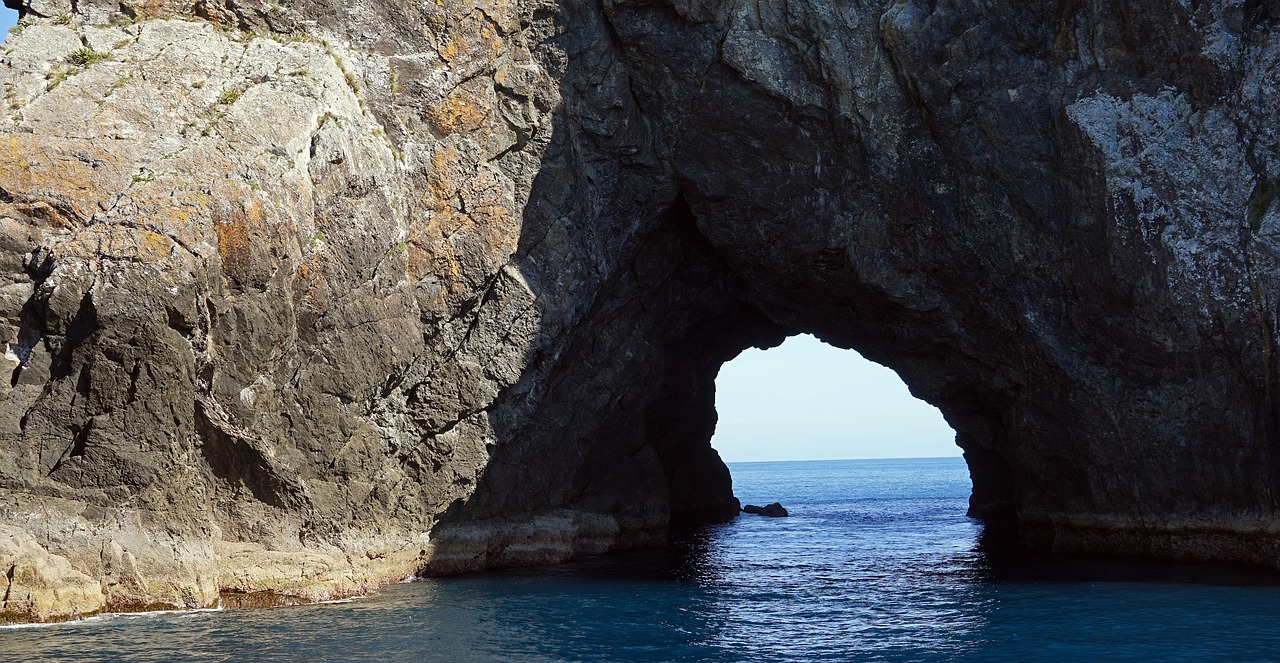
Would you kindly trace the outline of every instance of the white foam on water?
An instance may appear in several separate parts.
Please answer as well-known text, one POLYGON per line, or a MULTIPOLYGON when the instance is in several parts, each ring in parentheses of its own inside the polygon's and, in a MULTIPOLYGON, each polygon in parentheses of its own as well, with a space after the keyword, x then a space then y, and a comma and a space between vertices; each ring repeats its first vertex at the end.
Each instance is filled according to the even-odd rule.
MULTIPOLYGON (((309 605, 341 604, 349 603, 363 599, 368 598, 368 595, 359 595, 345 598, 322 601, 317 601, 309 605)), ((309 604, 301 604, 305 606, 309 604)))
POLYGON ((120 619, 128 619, 163 616, 192 617, 202 613, 218 612, 225 611, 223 607, 209 608, 131 612, 102 613, 83 618, 57 622, 0 625, 0 631, 76 626, 120 619))

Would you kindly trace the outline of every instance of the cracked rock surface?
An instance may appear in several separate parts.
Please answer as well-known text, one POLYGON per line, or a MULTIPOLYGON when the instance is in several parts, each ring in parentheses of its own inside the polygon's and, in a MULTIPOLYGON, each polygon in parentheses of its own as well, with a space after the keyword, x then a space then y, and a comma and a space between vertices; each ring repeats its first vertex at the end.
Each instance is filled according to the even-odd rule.
POLYGON ((879 0, 474 0, 257 3, 244 0, 28 0, 0 55, 0 394, 0 621, 57 620, 108 610, 292 603, 358 593, 413 575, 546 562, 664 540, 670 526, 732 518, 738 511, 727 471, 710 445, 717 369, 743 349, 806 331, 890 366, 952 423, 974 479, 971 512, 1035 545, 1059 550, 1280 563, 1280 415, 1277 346, 1280 166, 1277 7, 1268 2, 879 0))

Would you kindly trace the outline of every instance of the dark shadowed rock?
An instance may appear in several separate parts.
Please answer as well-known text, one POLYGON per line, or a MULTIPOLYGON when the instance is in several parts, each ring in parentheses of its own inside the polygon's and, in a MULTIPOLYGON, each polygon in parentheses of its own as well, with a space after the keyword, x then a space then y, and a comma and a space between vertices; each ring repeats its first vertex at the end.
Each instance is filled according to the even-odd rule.
POLYGON ((776 502, 763 507, 755 505, 746 505, 742 507, 742 511, 751 514, 772 517, 788 517, 789 513, 780 503, 776 502))
POLYGON ((669 527, 730 519, 740 512, 727 469, 711 446, 716 371, 739 352, 806 331, 893 368, 953 425, 974 479, 970 512, 1044 549, 1280 563, 1280 213, 1279 36, 1275 3, 1227 1, 713 0, 200 1, 13 0, 25 15, 0 56, 0 367, 0 620, 56 619, 106 609, 283 603, 357 593, 408 575, 544 562, 665 540, 669 527))

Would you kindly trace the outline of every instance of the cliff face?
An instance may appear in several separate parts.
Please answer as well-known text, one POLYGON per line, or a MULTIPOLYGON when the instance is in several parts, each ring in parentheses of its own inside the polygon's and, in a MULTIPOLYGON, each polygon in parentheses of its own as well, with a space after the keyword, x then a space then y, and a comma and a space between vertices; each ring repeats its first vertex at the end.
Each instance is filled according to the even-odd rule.
POLYGON ((0 394, 0 620, 54 619, 106 609, 273 604, 359 592, 408 575, 547 561, 664 539, 669 524, 730 518, 737 510, 726 469, 710 446, 715 372, 739 351, 806 331, 890 366, 952 422, 974 478, 973 512, 1041 547, 1277 563, 1280 468, 1276 346, 1280 170, 1277 7, 1259 2, 938 2, 613 0, 392 2, 95 1, 29 1, 0 61, 0 342, 7 343, 0 394))

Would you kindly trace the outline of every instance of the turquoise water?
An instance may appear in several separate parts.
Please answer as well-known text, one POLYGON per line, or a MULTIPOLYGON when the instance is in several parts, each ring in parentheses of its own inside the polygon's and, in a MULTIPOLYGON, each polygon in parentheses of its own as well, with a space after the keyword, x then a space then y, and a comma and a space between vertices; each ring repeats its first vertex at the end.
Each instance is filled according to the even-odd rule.
POLYGON ((980 542, 981 526, 965 517, 968 475, 960 458, 731 464, 737 494, 747 503, 783 502, 794 516, 783 520, 744 515, 731 524, 703 529, 668 549, 594 558, 545 569, 493 573, 397 585, 374 596, 345 603, 274 609, 107 617, 82 623, 0 631, 0 660, 203 661, 973 661, 1080 660, 1135 661, 1280 660, 1280 578, 1270 571, 1200 565, 1178 565, 986 552, 980 542))

